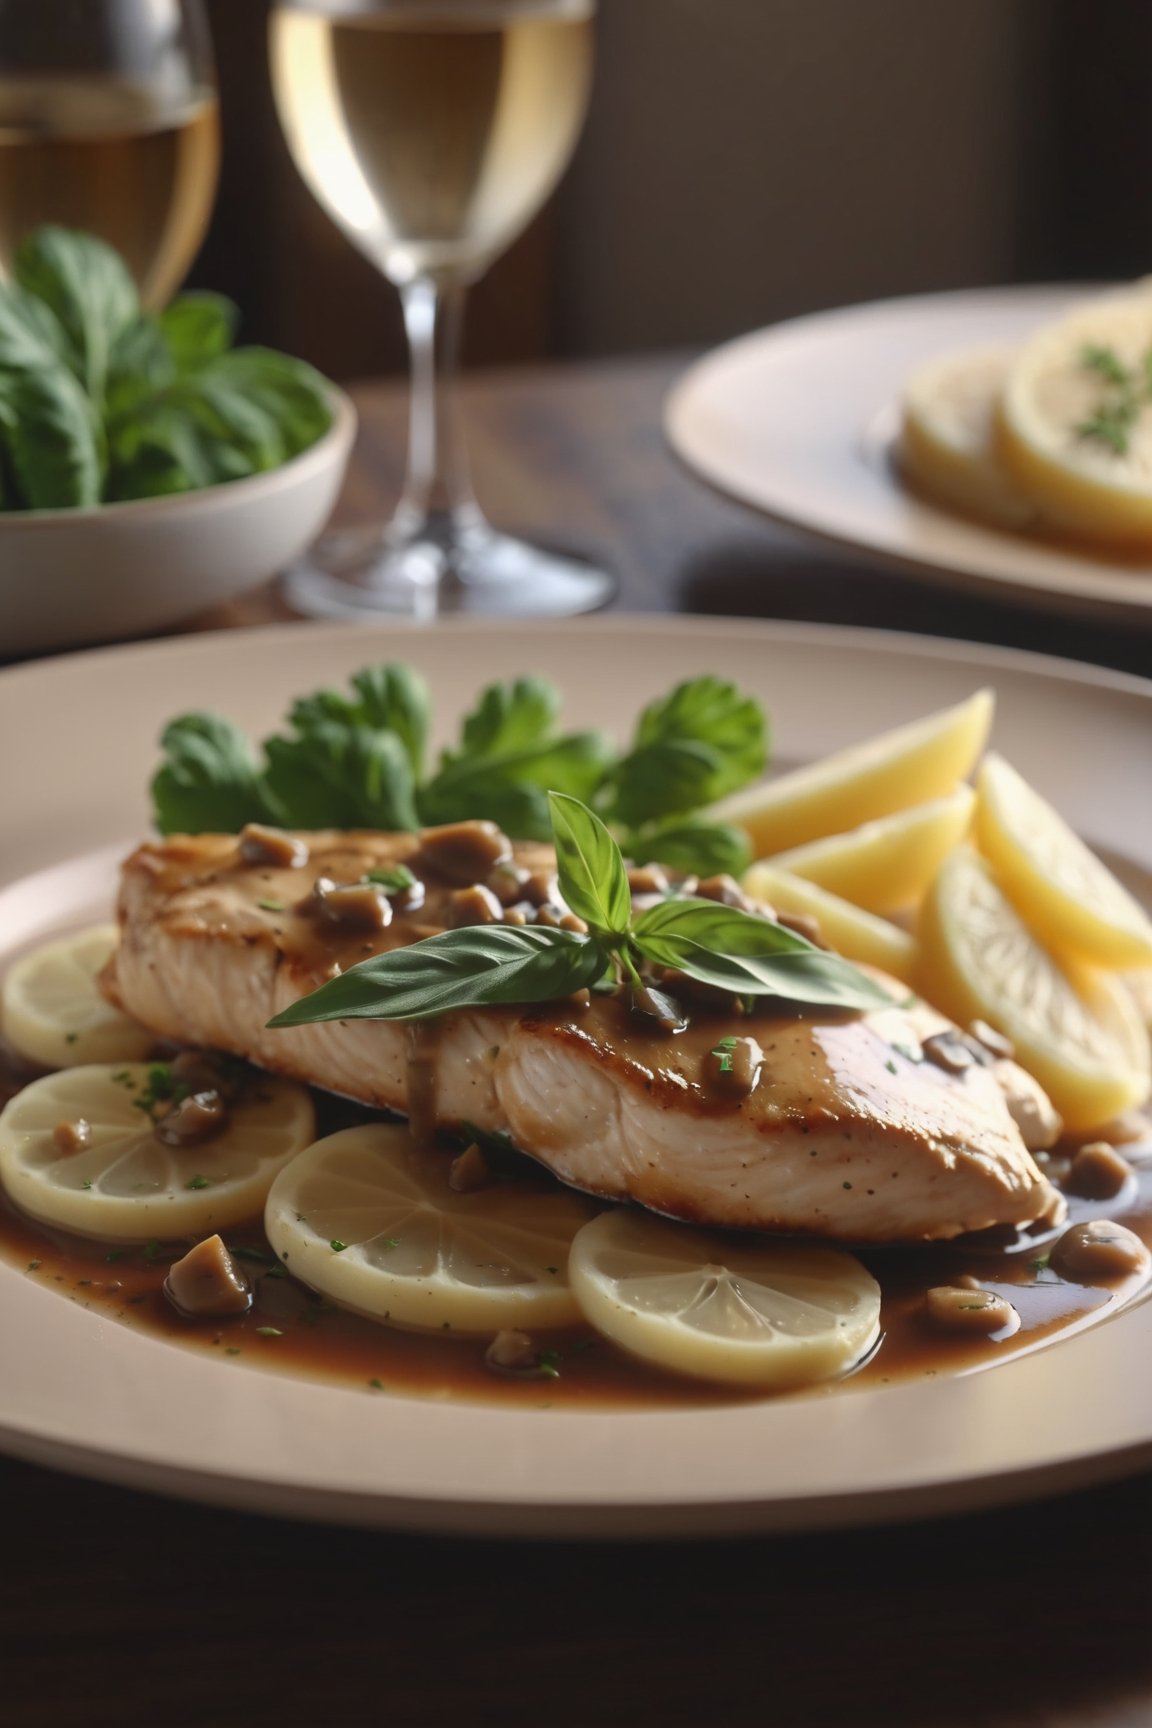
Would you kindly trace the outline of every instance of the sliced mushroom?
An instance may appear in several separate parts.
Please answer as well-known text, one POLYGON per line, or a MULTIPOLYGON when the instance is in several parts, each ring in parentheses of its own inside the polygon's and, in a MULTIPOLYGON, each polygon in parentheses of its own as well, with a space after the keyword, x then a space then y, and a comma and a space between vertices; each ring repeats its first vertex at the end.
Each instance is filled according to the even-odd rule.
POLYGON ((1133 1175, 1132 1165, 1106 1141, 1099 1141, 1085 1144, 1073 1156, 1063 1185, 1068 1192, 1085 1198, 1101 1200, 1114 1198, 1122 1191, 1133 1175))
POLYGON ((220 1236, 216 1234, 199 1243, 171 1266, 163 1287, 166 1298, 177 1311, 189 1318, 228 1317, 245 1314, 252 1305, 252 1293, 248 1280, 236 1264, 220 1236))
POLYGON ((242 829, 239 839, 239 851, 242 862, 249 865, 261 865, 283 868, 302 868, 309 861, 309 849, 305 842, 283 830, 257 823, 249 823, 242 829))
POLYGON ((189 1094, 155 1122, 154 1133, 156 1138, 165 1144, 177 1147, 199 1144, 212 1138, 221 1132, 227 1124, 227 1107, 220 1093, 214 1089, 189 1094))
POLYGON ((758 1084, 765 1054, 758 1042, 752 1037, 730 1036, 722 1039, 705 1057, 704 1068, 705 1081, 710 1090, 739 1097, 748 1095, 758 1084))
POLYGON ((925 1295, 925 1314, 935 1327, 952 1333, 989 1335, 997 1333, 1006 1335, 1019 1329, 1021 1317, 1012 1304, 995 1292, 965 1285, 931 1287, 925 1295))
POLYGON ((695 890, 695 896, 750 913, 756 910, 755 904, 743 891, 740 886, 730 874, 720 873, 700 881, 695 890))
POLYGON ((459 928, 498 923, 504 920, 504 910, 494 893, 477 881, 468 887, 455 890, 449 895, 447 922, 450 927, 459 928))
POLYGON ((512 858, 512 846, 507 837, 493 821, 470 820, 426 829, 420 834, 420 846, 412 865, 429 869, 449 881, 462 886, 485 881, 496 866, 509 863, 512 858))
POLYGON ((1111 1221, 1098 1219, 1071 1226, 1060 1238, 1052 1249, 1049 1259, 1051 1269, 1072 1282, 1090 1285, 1148 1272, 1149 1251, 1134 1232, 1111 1221))
POLYGON ((391 924, 393 909, 387 896, 378 886, 368 883, 338 884, 326 877, 319 877, 304 907, 331 923, 347 928, 367 932, 378 932, 391 924))

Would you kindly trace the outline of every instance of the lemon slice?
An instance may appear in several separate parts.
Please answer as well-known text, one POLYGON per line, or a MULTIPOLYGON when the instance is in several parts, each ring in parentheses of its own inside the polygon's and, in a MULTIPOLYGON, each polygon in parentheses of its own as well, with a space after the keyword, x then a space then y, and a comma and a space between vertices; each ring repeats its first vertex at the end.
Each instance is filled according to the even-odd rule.
POLYGON ((918 948, 915 938, 905 930, 862 909, 816 885, 781 869, 774 860, 755 863, 745 873, 742 886, 750 896, 766 901, 778 911, 815 918, 821 939, 847 959, 877 967, 912 987, 918 975, 918 948))
POLYGON ((880 1289, 868 1270, 851 1255, 831 1248, 709 1235, 619 1207, 586 1224, 573 1241, 569 1267, 572 1288, 587 1321, 622 1349, 671 1371, 713 1381, 778 1391, 826 1379, 845 1371, 867 1353, 880 1333, 880 1289))
POLYGON ((1152 539, 1152 406, 1137 404, 1130 422, 1112 419, 1118 441, 1083 432, 1090 425, 1106 426, 1109 413, 1125 398, 1123 387, 1109 382, 1101 369, 1117 364, 1136 380, 1137 394, 1144 388, 1146 358, 1152 347, 1152 293, 1146 290, 1092 300, 1030 339, 1021 349, 1008 375, 1001 398, 998 433, 1001 459, 1018 484, 1036 500, 1046 519, 1057 526, 1098 539, 1147 545, 1152 539), (1085 362, 1090 350, 1097 354, 1097 366, 1085 362))
POLYGON ((1060 815, 999 755, 991 752, 984 760, 977 780, 978 798, 975 829, 978 845, 995 867, 999 881, 1024 918, 1048 947, 1105 967, 1141 966, 1152 962, 1152 923, 1134 898, 1070 828, 1060 815))
POLYGON ((952 793, 970 772, 985 745, 993 717, 993 692, 982 689, 960 704, 858 744, 723 801, 714 811, 718 819, 744 825, 758 855, 766 857, 952 793))
POLYGON ((803 877, 876 915, 900 911, 917 906, 946 856, 963 839, 969 828, 976 799, 971 788, 963 784, 950 795, 776 855, 771 863, 795 876, 803 877))
POLYGON ((97 989, 96 977, 115 950, 119 935, 115 924, 102 924, 54 940, 22 956, 6 971, 0 991, 0 1030, 21 1056, 53 1068, 100 1062, 136 1061, 146 1056, 156 1043, 155 1035, 107 1002, 97 989))
POLYGON ((923 993, 961 1025, 981 1017, 1013 1041, 1019 1063, 1043 1086, 1071 1132, 1093 1129, 1141 1103, 1150 1091, 1149 1038, 1130 995, 1115 976, 1069 960, 1057 960, 1039 943, 997 883, 991 865, 965 846, 949 856, 925 902, 920 923, 923 993))
POLYGON ((202 1143, 176 1148, 157 1139, 150 1117, 135 1105, 148 1083, 149 1066, 138 1064, 119 1068, 100 1066, 70 1068, 38 1079, 15 1096, 0 1115, 0 1182, 13 1202, 33 1219, 93 1238, 126 1242, 202 1236, 258 1216, 274 1175, 315 1136, 311 1095, 301 1086, 260 1076, 229 1109, 225 1130, 202 1143), (69 1138, 84 1142, 69 1150, 69 1138))
POLYGON ((580 1317, 565 1274, 570 1242, 595 1209, 578 1195, 550 1185, 502 1182, 470 1192, 455 1192, 448 1183, 451 1154, 415 1149, 405 1126, 378 1124, 344 1130, 314 1144, 282 1172, 272 1187, 264 1214, 269 1242, 294 1276, 344 1307, 402 1328, 491 1332, 504 1328, 547 1328, 574 1324, 580 1317))
POLYGON ((1008 349, 983 349, 939 356, 914 373, 905 387, 899 462, 910 480, 937 501, 998 526, 1024 529, 1036 520, 1037 508, 1005 471, 996 448, 996 418, 999 398, 1014 355, 1008 349))

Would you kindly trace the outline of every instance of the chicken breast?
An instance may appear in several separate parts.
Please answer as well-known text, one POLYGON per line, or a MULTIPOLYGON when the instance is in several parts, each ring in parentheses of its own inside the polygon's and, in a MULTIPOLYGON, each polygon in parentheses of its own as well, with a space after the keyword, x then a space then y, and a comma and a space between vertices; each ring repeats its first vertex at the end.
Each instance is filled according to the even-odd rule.
POLYGON ((513 920, 562 918, 548 847, 507 845, 487 824, 486 844, 445 846, 436 837, 358 833, 181 837, 140 847, 125 864, 120 898, 121 946, 104 979, 110 997, 163 1037, 219 1049, 369 1104, 417 1114, 428 1124, 508 1133, 518 1146, 574 1186, 611 1199, 631 1199, 672 1217, 715 1226, 796 1232, 854 1242, 942 1239, 994 1225, 1024 1224, 1057 1213, 1061 1201, 1033 1162, 1004 1099, 1012 1064, 983 1062, 978 1047, 921 1002, 865 1014, 771 1002, 747 1016, 713 1004, 693 1010, 687 1029, 675 1035, 614 997, 455 1013, 419 1027, 357 1020, 269 1031, 268 1018, 356 961, 461 921, 512 915, 513 920), (403 864, 417 874, 417 884, 384 899, 365 877, 403 864), (740 1038, 743 1076, 730 1080, 716 1054, 740 1038))

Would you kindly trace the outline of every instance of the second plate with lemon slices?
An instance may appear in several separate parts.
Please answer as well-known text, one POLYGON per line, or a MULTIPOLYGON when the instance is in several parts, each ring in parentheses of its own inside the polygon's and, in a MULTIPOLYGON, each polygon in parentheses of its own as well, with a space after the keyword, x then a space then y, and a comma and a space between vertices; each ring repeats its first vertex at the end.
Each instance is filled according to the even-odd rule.
POLYGON ((933 359, 966 349, 1010 350, 1100 290, 1069 285, 989 289, 896 299, 797 319, 742 337, 698 361, 674 389, 666 405, 665 430, 680 457, 712 485, 776 519, 932 581, 1042 608, 1152 627, 1152 556, 1087 550, 1019 528, 994 526, 950 512, 914 494, 901 480, 897 464, 900 398, 908 377, 933 359))

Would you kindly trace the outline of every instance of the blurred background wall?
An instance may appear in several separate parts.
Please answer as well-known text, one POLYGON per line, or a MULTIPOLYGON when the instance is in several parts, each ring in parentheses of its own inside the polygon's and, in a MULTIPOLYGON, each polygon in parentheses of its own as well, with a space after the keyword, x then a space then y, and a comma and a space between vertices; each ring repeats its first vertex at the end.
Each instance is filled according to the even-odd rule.
MULTIPOLYGON (((1152 270, 1152 116, 1145 93, 1152 59, 1152 5, 1146 0, 601 0, 600 56, 593 104, 576 162, 553 203, 473 294, 468 361, 490 363, 708 344, 785 315, 877 296, 1002 281, 1136 275, 1152 270)), ((266 0, 209 0, 224 104, 225 168, 215 221, 192 281, 231 292, 245 310, 244 337, 293 349, 340 379, 402 368, 403 348, 396 297, 323 215, 297 177, 279 133, 266 72, 266 0)))

